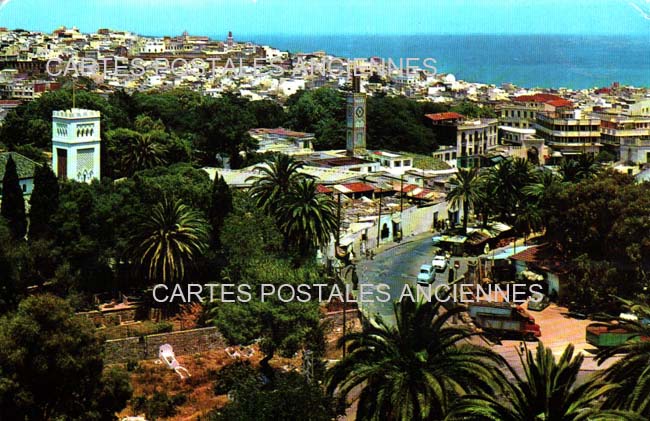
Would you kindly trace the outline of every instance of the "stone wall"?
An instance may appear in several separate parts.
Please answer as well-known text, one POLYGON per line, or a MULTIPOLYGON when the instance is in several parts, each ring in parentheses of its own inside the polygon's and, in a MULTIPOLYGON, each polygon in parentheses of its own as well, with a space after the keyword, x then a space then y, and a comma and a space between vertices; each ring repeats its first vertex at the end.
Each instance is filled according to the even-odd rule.
POLYGON ((220 332, 214 327, 203 328, 145 336, 111 340, 106 341, 104 345, 104 361, 106 364, 123 363, 133 360, 139 360, 154 359, 158 358, 158 350, 160 345, 168 343, 172 346, 176 355, 187 355, 225 347, 226 343, 220 332))
POLYGON ((93 311, 76 313, 76 316, 80 318, 84 318, 92 322, 96 326, 115 326, 125 322, 130 322, 144 319, 146 315, 142 308, 133 306, 129 308, 112 310, 98 311, 93 311))

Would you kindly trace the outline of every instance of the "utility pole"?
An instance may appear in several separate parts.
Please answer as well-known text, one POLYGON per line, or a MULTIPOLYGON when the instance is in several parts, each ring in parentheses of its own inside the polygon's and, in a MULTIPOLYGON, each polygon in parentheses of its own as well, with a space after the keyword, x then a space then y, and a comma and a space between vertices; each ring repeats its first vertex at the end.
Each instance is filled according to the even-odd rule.
POLYGON ((381 228, 381 220, 382 202, 382 198, 381 194, 383 190, 380 186, 379 191, 379 201, 378 220, 377 241, 377 246, 378 248, 380 244, 381 228))
POLYGON ((337 231, 335 245, 336 245, 336 249, 335 254, 338 252, 338 248, 340 244, 341 222, 341 193, 339 190, 338 194, 337 205, 337 231))
POLYGON ((404 191, 403 193, 404 181, 403 179, 404 177, 403 173, 400 178, 401 183, 400 188, 400 218, 403 211, 403 201, 404 191))

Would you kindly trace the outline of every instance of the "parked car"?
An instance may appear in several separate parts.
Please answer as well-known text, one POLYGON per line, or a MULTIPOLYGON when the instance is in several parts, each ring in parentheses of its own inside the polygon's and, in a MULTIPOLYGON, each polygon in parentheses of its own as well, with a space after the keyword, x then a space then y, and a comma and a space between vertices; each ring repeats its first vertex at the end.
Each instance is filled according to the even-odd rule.
POLYGON ((431 265, 435 270, 437 272, 443 272, 446 270, 448 262, 447 257, 442 255, 438 255, 433 258, 431 265))
POLYGON ((417 278, 417 284, 424 285, 429 285, 433 283, 435 277, 434 268, 430 265, 424 265, 420 266, 420 271, 417 278))
POLYGON ((534 311, 542 311, 547 308, 550 304, 550 300, 548 296, 544 295, 540 298, 542 299, 536 302, 531 300, 529 300, 527 309, 534 311))

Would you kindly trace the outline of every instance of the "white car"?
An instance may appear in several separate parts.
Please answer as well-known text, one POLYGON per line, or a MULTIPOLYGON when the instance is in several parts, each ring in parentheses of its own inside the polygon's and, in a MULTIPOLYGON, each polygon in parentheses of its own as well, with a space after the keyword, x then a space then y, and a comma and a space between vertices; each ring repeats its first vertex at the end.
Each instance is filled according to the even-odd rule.
POLYGON ((433 258, 431 265, 435 270, 437 272, 443 272, 446 270, 447 266, 447 260, 446 256, 438 255, 433 258))
POLYGON ((424 285, 430 285, 434 281, 435 277, 434 268, 430 265, 424 265, 420 266, 420 271, 417 277, 417 284, 424 285))

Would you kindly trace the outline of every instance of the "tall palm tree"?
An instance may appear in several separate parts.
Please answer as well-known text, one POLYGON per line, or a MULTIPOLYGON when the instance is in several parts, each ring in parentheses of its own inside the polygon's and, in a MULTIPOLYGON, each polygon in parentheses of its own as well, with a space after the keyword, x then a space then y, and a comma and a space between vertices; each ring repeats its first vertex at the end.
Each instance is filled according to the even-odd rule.
POLYGON ((502 395, 466 395, 457 400, 446 419, 450 421, 455 420, 524 421, 550 420, 557 421, 607 420, 611 421, 636 420, 640 421, 645 418, 632 412, 599 409, 600 401, 617 388, 617 385, 604 383, 598 379, 591 379, 579 385, 575 384, 584 358, 582 354, 574 356, 574 345, 568 345, 560 358, 556 360, 550 348, 546 348, 540 342, 536 353, 529 349, 520 355, 525 377, 520 377, 512 367, 510 371, 514 381, 509 382, 502 395))
POLYGON ((638 317, 640 321, 625 321, 621 323, 624 328, 636 334, 625 343, 619 346, 604 349, 596 355, 599 364, 616 355, 623 355, 623 358, 616 362, 602 373, 602 378, 606 381, 621 384, 620 388, 609 395, 606 403, 608 407, 621 409, 622 408, 635 410, 650 418, 650 342, 646 339, 650 337, 650 325, 648 321, 650 317, 650 307, 646 304, 641 304, 619 298, 627 309, 638 317))
POLYGON ((466 393, 486 393, 501 389, 505 381, 498 367, 503 364, 502 358, 487 348, 472 344, 467 339, 473 335, 469 330, 448 324, 452 317, 463 310, 459 307, 441 314, 440 301, 416 303, 407 300, 394 304, 396 323, 392 327, 378 317, 361 332, 348 334, 339 341, 339 345, 348 344, 349 354, 330 369, 326 375, 328 392, 346 399, 354 390, 359 390, 357 420, 438 420, 443 418, 455 398, 466 393))
POLYGON ((173 201, 164 199, 152 208, 148 215, 143 218, 138 231, 132 240, 133 246, 133 256, 142 271, 146 273, 150 281, 168 284, 183 281, 188 267, 192 266, 194 262, 207 248, 209 237, 209 224, 198 212, 188 207, 179 200, 173 201))
POLYGON ((311 179, 303 179, 296 184, 282 200, 279 208, 282 219, 279 227, 304 255, 316 247, 327 244, 331 234, 336 232, 338 224, 336 206, 330 196, 317 193, 315 181, 311 179))
MULTIPOLYGON (((492 199, 495 207, 493 211, 498 214, 501 220, 505 222, 511 222, 511 218, 515 208, 516 199, 518 192, 519 183, 517 182, 514 167, 514 161, 507 158, 488 170, 487 177, 491 186, 493 186, 492 191, 493 196, 492 199)), ((517 169, 521 170, 521 166, 517 169)))
POLYGON ((461 169, 449 182, 452 188, 447 197, 451 207, 458 207, 462 206, 463 210, 463 232, 467 233, 467 228, 470 209, 474 208, 479 204, 482 199, 481 178, 478 169, 461 169))
POLYGON ((591 155, 583 154, 576 159, 564 159, 560 165, 560 173, 562 174, 564 181, 575 183, 588 179, 594 178, 599 173, 600 169, 599 165, 595 158, 591 155))
POLYGON ((588 154, 581 154, 578 158, 577 162, 578 166, 578 175, 581 181, 582 180, 594 178, 600 171, 600 166, 596 159, 594 155, 588 154))
POLYGON ((155 139, 147 134, 144 135, 138 135, 133 141, 129 143, 127 153, 123 156, 122 165, 127 175, 132 175, 138 171, 145 170, 166 164, 163 156, 165 152, 163 146, 156 142, 155 139))
POLYGON ((272 160, 264 165, 257 166, 256 169, 261 175, 251 176, 247 180, 254 180, 253 184, 249 192, 259 206, 267 212, 272 213, 276 212, 282 199, 288 195, 292 187, 302 180, 310 177, 298 171, 304 165, 295 161, 291 156, 280 154, 275 156, 272 160))
POLYGON ((562 178, 552 171, 543 170, 536 173, 534 179, 527 185, 523 187, 522 192, 526 199, 526 204, 532 205, 536 207, 538 211, 542 226, 546 226, 546 222, 553 213, 553 207, 555 203, 554 197, 560 193, 564 186, 562 178))

